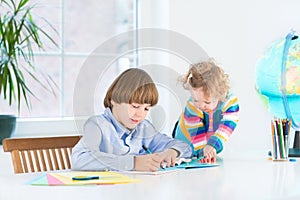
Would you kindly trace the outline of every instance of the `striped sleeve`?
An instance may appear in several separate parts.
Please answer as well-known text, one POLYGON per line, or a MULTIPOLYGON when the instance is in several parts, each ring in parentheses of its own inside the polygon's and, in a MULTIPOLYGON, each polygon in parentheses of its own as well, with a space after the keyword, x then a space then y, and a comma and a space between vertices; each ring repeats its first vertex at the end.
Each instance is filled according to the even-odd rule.
POLYGON ((219 125, 218 129, 215 131, 214 135, 211 136, 207 144, 214 147, 216 149, 217 153, 221 152, 223 149, 223 143, 227 141, 232 134, 236 127, 239 120, 238 113, 239 113, 239 109, 238 98, 235 96, 231 95, 226 102, 224 102, 222 110, 222 118, 219 125))

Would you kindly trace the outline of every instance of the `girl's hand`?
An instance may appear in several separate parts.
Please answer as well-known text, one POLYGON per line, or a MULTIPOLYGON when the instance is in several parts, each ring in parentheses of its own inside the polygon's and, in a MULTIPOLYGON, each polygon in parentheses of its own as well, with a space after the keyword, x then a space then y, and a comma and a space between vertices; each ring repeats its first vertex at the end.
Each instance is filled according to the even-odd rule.
POLYGON ((158 170, 160 167, 162 160, 158 153, 154 153, 156 154, 149 154, 137 156, 134 157, 134 167, 136 171, 158 171, 158 170))
POLYGON ((216 162, 216 156, 217 156, 215 148, 209 145, 206 145, 203 150, 203 154, 204 158, 199 161, 202 163, 212 163, 216 162))
POLYGON ((168 149, 163 152, 159 153, 160 156, 162 160, 161 164, 162 166, 163 162, 167 165, 164 166, 168 167, 173 166, 174 168, 176 160, 176 159, 178 155, 178 152, 174 149, 168 149))

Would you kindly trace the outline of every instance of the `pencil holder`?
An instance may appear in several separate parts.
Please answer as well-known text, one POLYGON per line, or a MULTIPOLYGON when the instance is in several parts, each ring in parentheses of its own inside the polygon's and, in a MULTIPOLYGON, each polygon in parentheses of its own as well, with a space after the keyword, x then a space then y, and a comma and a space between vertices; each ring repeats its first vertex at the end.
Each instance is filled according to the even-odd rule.
POLYGON ((291 121, 286 119, 275 119, 271 121, 272 141, 272 160, 275 161, 286 161, 288 160, 289 150, 289 133, 290 129, 291 121))

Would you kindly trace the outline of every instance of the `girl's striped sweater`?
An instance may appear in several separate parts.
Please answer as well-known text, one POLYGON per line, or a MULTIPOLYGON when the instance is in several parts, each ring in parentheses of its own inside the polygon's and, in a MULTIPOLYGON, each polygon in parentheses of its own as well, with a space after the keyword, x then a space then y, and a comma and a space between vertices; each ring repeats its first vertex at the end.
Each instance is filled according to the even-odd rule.
POLYGON ((183 113, 181 114, 179 119, 178 124, 175 130, 175 138, 186 142, 192 146, 194 156, 203 156, 203 149, 206 144, 210 145, 216 149, 217 153, 220 153, 223 149, 223 145, 229 138, 232 134, 237 125, 238 121, 239 106, 237 97, 231 94, 230 94, 225 102, 219 102, 215 110, 209 113, 204 112, 196 108, 193 103, 191 97, 188 101, 183 113))

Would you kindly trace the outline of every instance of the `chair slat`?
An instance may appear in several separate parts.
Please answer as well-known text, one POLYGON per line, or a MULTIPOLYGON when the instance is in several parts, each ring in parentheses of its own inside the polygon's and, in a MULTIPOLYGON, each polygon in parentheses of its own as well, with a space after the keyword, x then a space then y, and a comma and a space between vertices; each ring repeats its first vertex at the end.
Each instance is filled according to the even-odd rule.
POLYGON ((30 169, 32 169, 33 165, 31 161, 30 153, 28 156, 29 158, 27 159, 25 154, 26 154, 27 151, 22 151, 20 152, 22 160, 22 164, 24 168, 24 170, 27 174, 29 171, 28 166, 28 162, 30 165, 30 169), (29 162, 26 161, 29 160, 29 162))
POLYGON ((55 170, 59 170, 59 166, 58 163, 55 149, 51 149, 51 150, 53 157, 54 164, 55 168, 55 170))
POLYGON ((70 156, 70 155, 68 151, 69 148, 63 148, 65 156, 66 166, 67 164, 67 169, 70 169, 71 168, 70 159, 69 160, 70 156))
POLYGON ((52 158, 51 160, 50 150, 49 149, 45 149, 45 151, 48 163, 49 167, 49 170, 52 171, 53 169, 52 158))
POLYGON ((34 172, 34 166, 32 157, 31 152, 32 151, 26 151, 28 158, 28 160, 29 166, 28 165, 23 163, 23 165, 24 165, 30 167, 30 172, 34 172))
POLYGON ((65 166, 63 157, 62 153, 62 149, 58 149, 58 153, 59 161, 61 168, 62 169, 66 169, 65 166))
POLYGON ((41 170, 43 171, 47 171, 47 167, 44 155, 43 149, 39 150, 38 151, 38 152, 40 156, 41 170))
POLYGON ((38 155, 37 151, 39 150, 33 150, 33 156, 34 154, 33 159, 37 168, 36 170, 39 172, 41 172, 41 168, 38 155))

